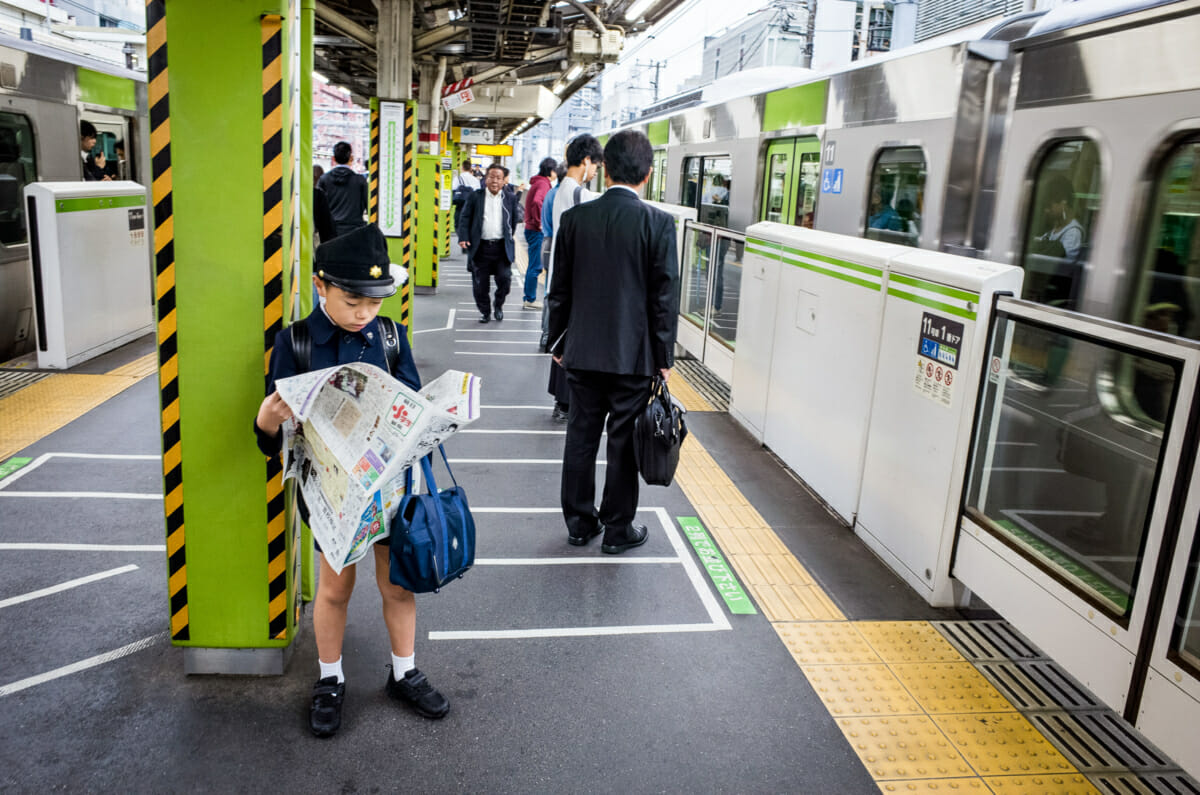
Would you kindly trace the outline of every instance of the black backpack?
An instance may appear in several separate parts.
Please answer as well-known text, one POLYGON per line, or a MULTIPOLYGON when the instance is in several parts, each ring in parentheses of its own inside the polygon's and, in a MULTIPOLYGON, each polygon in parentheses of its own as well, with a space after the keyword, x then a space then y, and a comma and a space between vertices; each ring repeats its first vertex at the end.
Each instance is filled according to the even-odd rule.
MULTIPOLYGON (((290 339, 298 373, 308 372, 311 368, 311 353, 312 345, 311 334, 305 318, 289 325, 290 339)), ((398 328, 392 318, 381 316, 377 318, 384 338, 384 351, 389 375, 394 376, 400 349, 398 328)))

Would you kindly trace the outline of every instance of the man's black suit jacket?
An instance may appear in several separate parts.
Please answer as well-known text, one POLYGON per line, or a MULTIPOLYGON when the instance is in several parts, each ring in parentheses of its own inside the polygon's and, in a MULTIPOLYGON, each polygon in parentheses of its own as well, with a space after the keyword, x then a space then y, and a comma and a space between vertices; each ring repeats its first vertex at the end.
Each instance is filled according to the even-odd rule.
MULTIPOLYGON (((470 247, 466 250, 469 270, 473 264, 474 256, 479 249, 482 232, 486 188, 481 188, 471 194, 464 205, 459 217, 459 241, 469 241, 470 247)), ((516 227, 523 219, 518 209, 519 203, 514 193, 502 189, 501 193, 504 216, 502 220, 502 227, 506 253, 510 264, 516 261, 514 235, 516 227)))
POLYGON ((644 203, 635 193, 622 187, 612 187, 596 200, 576 206, 562 215, 556 235, 552 282, 546 300, 549 313, 549 337, 554 355, 561 355, 565 369, 648 376, 672 365, 677 326, 677 286, 678 270, 674 221, 670 215, 644 203))

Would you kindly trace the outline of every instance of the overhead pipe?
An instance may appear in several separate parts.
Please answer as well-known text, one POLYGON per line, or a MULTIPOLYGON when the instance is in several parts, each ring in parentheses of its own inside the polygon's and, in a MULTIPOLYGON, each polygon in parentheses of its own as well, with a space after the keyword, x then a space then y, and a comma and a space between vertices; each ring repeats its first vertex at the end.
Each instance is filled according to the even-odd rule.
POLYGON ((316 17, 345 35, 357 41, 374 53, 376 50, 376 38, 374 33, 350 19, 318 2, 314 9, 316 17))

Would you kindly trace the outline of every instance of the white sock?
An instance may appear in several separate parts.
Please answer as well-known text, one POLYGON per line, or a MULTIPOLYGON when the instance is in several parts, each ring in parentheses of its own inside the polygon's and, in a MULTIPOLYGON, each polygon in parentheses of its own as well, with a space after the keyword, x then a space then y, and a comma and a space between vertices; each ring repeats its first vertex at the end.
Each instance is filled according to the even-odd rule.
POLYGON ((320 671, 320 679, 334 676, 340 684, 345 681, 345 679, 342 668, 342 657, 339 657, 334 663, 327 663, 319 659, 320 671))
POLYGON ((415 661, 415 654, 405 657, 401 657, 392 652, 393 670, 392 668, 393 676, 396 681, 402 680, 406 672, 415 668, 414 659, 415 661))

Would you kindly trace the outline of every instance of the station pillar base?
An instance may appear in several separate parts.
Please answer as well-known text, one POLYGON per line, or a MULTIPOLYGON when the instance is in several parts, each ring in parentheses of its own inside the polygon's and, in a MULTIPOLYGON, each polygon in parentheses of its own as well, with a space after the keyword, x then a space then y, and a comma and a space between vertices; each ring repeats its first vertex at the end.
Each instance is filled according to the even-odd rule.
POLYGON ((438 287, 415 285, 413 291, 415 295, 436 295, 438 291, 438 287))
POLYGON ((230 675, 279 676, 283 674, 292 655, 295 643, 291 643, 284 647, 264 648, 218 648, 184 647, 184 671, 186 675, 230 675))

